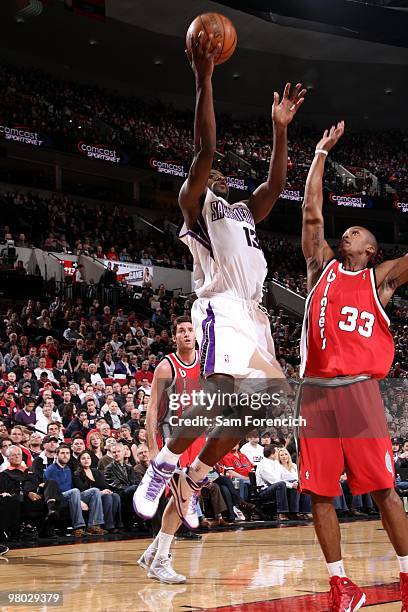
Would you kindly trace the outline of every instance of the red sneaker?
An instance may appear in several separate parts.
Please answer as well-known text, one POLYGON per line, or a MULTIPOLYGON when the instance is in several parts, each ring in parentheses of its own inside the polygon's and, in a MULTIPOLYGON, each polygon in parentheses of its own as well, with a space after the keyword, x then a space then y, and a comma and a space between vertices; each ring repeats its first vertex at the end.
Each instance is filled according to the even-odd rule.
POLYGON ((408 573, 405 573, 401 572, 400 575, 400 583, 401 597, 402 603, 401 612, 408 612, 408 573))
POLYGON ((359 587, 346 577, 333 576, 330 580, 331 589, 329 595, 329 612, 354 612, 360 609, 364 604, 366 600, 366 596, 362 590, 359 587))

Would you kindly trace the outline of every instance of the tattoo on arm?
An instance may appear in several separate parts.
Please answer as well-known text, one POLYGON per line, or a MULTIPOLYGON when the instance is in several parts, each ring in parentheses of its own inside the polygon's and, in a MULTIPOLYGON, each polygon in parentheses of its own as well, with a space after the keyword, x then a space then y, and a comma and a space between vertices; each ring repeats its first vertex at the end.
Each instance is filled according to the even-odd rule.
POLYGON ((312 237, 313 244, 317 247, 321 247, 323 244, 323 232, 321 228, 317 229, 313 232, 312 237))

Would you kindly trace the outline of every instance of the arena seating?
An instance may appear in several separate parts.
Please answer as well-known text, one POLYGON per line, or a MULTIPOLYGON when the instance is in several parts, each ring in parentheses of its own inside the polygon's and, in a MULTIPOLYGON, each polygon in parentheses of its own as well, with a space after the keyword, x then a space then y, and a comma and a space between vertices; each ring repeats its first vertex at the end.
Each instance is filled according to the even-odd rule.
MULTIPOLYGON (((144 164, 153 156, 161 160, 170 160, 184 164, 193 157, 193 142, 192 135, 193 117, 191 111, 180 111, 157 100, 148 102, 135 98, 119 96, 95 87, 58 79, 32 68, 19 68, 3 63, 0 67, 0 82, 4 93, 0 102, 0 113, 5 124, 27 126, 40 133, 51 136, 56 146, 64 149, 64 143, 81 140, 88 140, 130 148, 134 160, 144 164)), ((366 132, 349 132, 330 158, 348 167, 368 168, 378 178, 380 191, 387 184, 398 191, 400 197, 408 192, 407 156, 408 152, 408 134, 392 132, 385 134, 366 132)), ((218 142, 216 147, 221 154, 219 169, 227 174, 241 174, 239 159, 248 162, 253 176, 263 180, 266 176, 271 150, 271 133, 267 116, 245 120, 238 120, 222 113, 217 119, 218 142), (227 156, 230 151, 235 157, 227 156)), ((303 187, 316 142, 320 134, 319 130, 292 126, 290 132, 288 178, 288 187, 303 187)), ((342 178, 329 165, 325 183, 335 188, 341 186, 342 178)), ((369 179, 364 187, 369 191, 371 183, 369 179)))

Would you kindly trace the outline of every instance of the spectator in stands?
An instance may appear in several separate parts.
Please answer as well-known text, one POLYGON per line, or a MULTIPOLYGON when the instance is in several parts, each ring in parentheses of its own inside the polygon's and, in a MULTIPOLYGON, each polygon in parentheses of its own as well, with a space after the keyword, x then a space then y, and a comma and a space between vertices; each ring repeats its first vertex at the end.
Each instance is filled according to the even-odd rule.
POLYGON ((86 449, 85 442, 80 433, 74 434, 71 444, 71 454, 69 464, 69 466, 73 474, 78 469, 79 461, 79 457, 82 452, 86 449))
POLYGON ((35 427, 37 431, 39 431, 45 435, 47 432, 48 425, 53 422, 59 420, 59 416, 53 410, 52 404, 52 400, 48 400, 42 407, 38 406, 36 410, 36 420, 35 427))
POLYGON ((32 469, 33 473, 37 475, 42 483, 44 479, 44 470, 50 465, 54 462, 59 442, 58 438, 54 436, 46 435, 42 440, 42 451, 39 456, 35 458, 32 465, 32 469))
POLYGON ((22 494, 22 500, 21 509, 22 517, 37 524, 39 529, 40 535, 47 535, 47 520, 54 518, 54 506, 47 507, 47 500, 54 502, 59 493, 57 485, 54 481, 49 483, 46 489, 47 497, 44 496, 45 487, 38 487, 38 481, 35 475, 27 467, 23 461, 23 455, 20 447, 13 445, 7 450, 7 456, 9 463, 9 467, 1 473, 0 494, 5 492, 18 497, 22 494))
POLYGON ((87 412, 87 408, 79 408, 77 412, 77 416, 70 422, 66 429, 65 434, 66 438, 72 438, 75 433, 80 433, 83 438, 85 438, 89 432, 89 421, 87 412))
POLYGON ((17 411, 14 419, 16 424, 23 425, 31 429, 35 429, 36 427, 37 419, 35 411, 35 398, 30 397, 25 400, 24 406, 21 410, 17 411))
POLYGON ((124 421, 123 415, 116 401, 112 401, 109 406, 109 410, 105 412, 104 416, 111 429, 115 430, 119 430, 124 421))
POLYGON ((250 483, 249 476, 250 472, 254 471, 254 466, 243 453, 240 452, 239 447, 239 443, 232 450, 232 451, 223 457, 219 462, 225 469, 225 474, 232 479, 236 479, 239 484, 239 492, 241 499, 246 500, 248 496, 250 483))
POLYGON ((132 466, 124 463, 124 455, 125 447, 121 444, 117 444, 113 447, 111 452, 114 460, 105 468, 105 478, 108 485, 113 491, 119 494, 121 499, 122 517, 125 529, 128 530, 132 528, 134 518, 133 505, 133 496, 140 481, 137 477, 132 466))
POLYGON ((30 438, 28 444, 28 450, 29 450, 33 460, 33 463, 37 457, 41 454, 41 447, 43 436, 38 432, 33 432, 31 433, 30 438))
POLYGON ((105 529, 112 533, 117 533, 122 526, 120 496, 108 488, 102 471, 92 466, 92 460, 90 452, 85 449, 79 457, 79 464, 78 468, 74 474, 73 479, 74 486, 82 492, 89 490, 96 487, 100 492, 102 503, 105 529))
POLYGON ((136 433, 140 428, 140 413, 138 409, 134 407, 131 410, 128 420, 127 419, 126 424, 130 427, 130 431, 132 438, 134 438, 136 433))
POLYGON ((82 513, 83 508, 81 504, 85 504, 84 509, 89 509, 88 524, 87 534, 96 535, 103 535, 106 533, 100 526, 104 523, 102 503, 100 492, 96 487, 91 488, 85 491, 81 492, 73 486, 72 472, 68 465, 70 458, 70 449, 66 446, 60 446, 56 453, 55 462, 44 470, 44 477, 46 481, 53 480, 57 483, 64 499, 62 503, 68 505, 70 512, 74 537, 81 537, 85 535, 85 521, 82 513))
POLYGON ((117 441, 114 437, 110 437, 105 440, 105 453, 103 457, 99 460, 98 465, 98 469, 105 473, 106 467, 113 461, 112 448, 117 445, 117 441))
POLYGON ((272 440, 272 438, 270 432, 266 431, 261 434, 260 443, 262 447, 264 447, 271 444, 272 440))
MULTIPOLYGON (((257 485, 263 488, 260 494, 263 500, 276 500, 278 516, 278 520, 283 521, 288 520, 288 514, 290 509, 288 503, 287 489, 285 477, 290 481, 294 480, 292 472, 288 475, 284 472, 278 459, 279 453, 279 448, 273 445, 264 448, 264 457, 257 466, 256 475, 256 479, 257 485)), ((292 512, 296 512, 296 509, 291 509, 292 512)))
POLYGON ((153 378, 153 373, 149 368, 149 361, 147 360, 143 360, 142 363, 140 370, 138 370, 135 377, 138 384, 141 384, 142 382, 147 380, 150 385, 151 385, 153 378))
POLYGON ((19 425, 15 425, 10 431, 10 438, 14 446, 18 446, 21 449, 24 463, 27 467, 31 467, 32 463, 32 457, 30 452, 27 447, 22 444, 23 436, 23 428, 19 425))
POLYGON ((86 439, 85 446, 88 451, 91 458, 91 468, 97 468, 100 460, 101 460, 104 454, 104 440, 102 434, 97 430, 93 430, 88 433, 86 439))
POLYGON ((131 452, 131 456, 132 458, 131 463, 134 465, 137 461, 137 448, 132 435, 130 426, 126 423, 123 423, 120 428, 118 437, 118 441, 129 448, 131 452))
POLYGON ((3 437, 0 441, 0 473, 9 467, 9 463, 7 457, 7 452, 8 450, 13 444, 10 438, 6 437, 3 437))
POLYGON ((255 467, 260 461, 263 457, 263 447, 259 443, 259 433, 255 430, 247 434, 246 438, 248 442, 242 446, 240 450, 249 460, 255 467))

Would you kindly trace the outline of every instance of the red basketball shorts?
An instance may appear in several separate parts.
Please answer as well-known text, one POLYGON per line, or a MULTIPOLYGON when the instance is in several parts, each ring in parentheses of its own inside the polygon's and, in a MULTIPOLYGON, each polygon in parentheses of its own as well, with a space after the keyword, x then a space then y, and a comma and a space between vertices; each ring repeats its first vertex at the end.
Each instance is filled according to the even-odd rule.
POLYGON ((299 429, 299 475, 300 487, 303 492, 311 492, 321 496, 334 497, 341 494, 339 480, 341 475, 345 469, 351 490, 355 495, 388 488, 393 488, 395 480, 393 454, 381 396, 378 381, 373 378, 348 385, 333 387, 311 385, 306 382, 302 385, 299 398, 300 416, 304 419, 303 424, 299 429))

